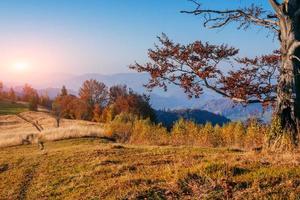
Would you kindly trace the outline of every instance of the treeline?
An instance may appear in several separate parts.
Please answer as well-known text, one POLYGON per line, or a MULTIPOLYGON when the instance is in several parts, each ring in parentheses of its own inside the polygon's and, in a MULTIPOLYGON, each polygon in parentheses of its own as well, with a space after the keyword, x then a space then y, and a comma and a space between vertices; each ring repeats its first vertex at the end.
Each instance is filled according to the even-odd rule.
POLYGON ((0 84, 0 100, 3 99, 8 99, 14 102, 17 101, 17 97, 15 92, 13 88, 10 88, 9 91, 5 91, 4 89, 4 85, 1 81, 0 84))
POLYGON ((263 124, 259 120, 255 119, 248 120, 247 122, 231 122, 221 125, 212 125, 211 123, 199 124, 191 120, 180 119, 176 122, 174 124, 170 130, 161 124, 154 123, 147 119, 139 119, 130 114, 122 113, 109 123, 105 124, 107 136, 115 139, 116 141, 121 142, 134 144, 155 145, 187 145, 203 147, 217 147, 234 148, 251 150, 260 150, 268 146, 268 142, 271 138, 271 132, 275 130, 280 130, 280 127, 274 122, 270 125, 263 124))
POLYGON ((57 119, 61 118, 76 119, 87 120, 97 122, 103 122, 103 123, 111 121, 118 115, 121 113, 130 113, 143 119, 148 118, 155 120, 155 112, 151 107, 149 103, 149 98, 145 95, 141 95, 128 88, 124 85, 116 85, 109 88, 103 83, 92 79, 85 81, 79 91, 79 95, 77 96, 69 94, 65 86, 63 86, 60 93, 54 100, 52 104, 52 111, 57 118, 57 119))
POLYGON ((150 105, 148 96, 139 94, 130 89, 125 85, 116 85, 109 88, 103 83, 92 79, 90 80, 86 80, 80 88, 78 96, 71 94, 69 94, 67 89, 64 85, 56 98, 50 99, 47 93, 39 95, 36 89, 27 84, 25 84, 21 93, 18 96, 12 87, 9 91, 5 91, 2 81, 0 84, 0 99, 9 100, 13 102, 21 101, 28 102, 29 111, 38 111, 38 105, 45 107, 50 110, 53 115, 55 115, 58 120, 62 118, 93 121, 96 122, 107 122, 112 121, 115 117, 121 113, 130 113, 142 119, 148 118, 154 121, 155 119, 155 112, 150 105))
POLYGON ((12 87, 7 91, 4 90, 4 85, 1 81, 0 83, 0 100, 5 100, 13 102, 11 103, 15 103, 18 101, 28 102, 28 106, 29 110, 33 111, 37 111, 38 109, 38 105, 41 105, 50 109, 51 107, 52 102, 47 94, 39 95, 36 89, 27 84, 25 84, 22 90, 22 93, 18 94, 15 91, 12 87))

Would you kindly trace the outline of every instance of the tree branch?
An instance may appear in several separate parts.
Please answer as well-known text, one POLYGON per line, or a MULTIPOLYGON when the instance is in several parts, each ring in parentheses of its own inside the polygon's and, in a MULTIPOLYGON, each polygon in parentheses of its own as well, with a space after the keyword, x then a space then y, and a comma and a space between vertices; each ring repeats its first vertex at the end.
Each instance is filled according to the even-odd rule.
POLYGON ((269 0, 270 3, 273 8, 277 14, 282 15, 283 13, 281 8, 280 5, 277 0, 269 0))
POLYGON ((267 99, 243 99, 234 97, 220 90, 216 87, 210 85, 206 79, 204 80, 205 86, 209 89, 210 89, 215 92, 234 101, 235 102, 248 104, 261 103, 271 103, 276 101, 276 97, 271 97, 267 99))
POLYGON ((252 59, 248 58, 237 58, 238 49, 224 45, 213 45, 199 41, 186 45, 175 44, 164 35, 158 38, 162 46, 156 45, 156 49, 150 49, 148 55, 152 61, 142 65, 136 63, 129 67, 139 72, 148 72, 151 77, 149 81, 145 86, 150 89, 156 87, 160 87, 166 90, 168 84, 172 83, 184 89, 184 92, 190 97, 199 97, 202 93, 204 87, 209 89, 236 102, 245 104, 256 103, 261 103, 265 105, 269 104, 275 101, 276 85, 273 81, 277 78, 277 73, 281 56, 275 52, 273 54, 256 57, 252 59), (221 71, 222 65, 228 62, 239 65, 238 69, 233 71, 231 70, 225 74, 221 71))
POLYGON ((278 27, 279 25, 277 20, 271 20, 269 16, 273 16, 272 19, 277 17, 269 13, 268 14, 261 8, 253 5, 249 7, 241 9, 227 10, 217 10, 205 9, 201 9, 201 5, 195 1, 191 1, 197 5, 196 9, 191 11, 181 11, 181 13, 184 13, 198 15, 202 15, 204 18, 204 26, 210 28, 219 28, 232 22, 236 22, 240 24, 238 28, 248 28, 251 24, 255 24, 272 30, 273 31, 278 32, 278 27))
POLYGON ((293 55, 295 51, 299 46, 300 48, 300 42, 295 40, 295 42, 294 40, 290 46, 289 45, 288 51, 288 55, 293 55))

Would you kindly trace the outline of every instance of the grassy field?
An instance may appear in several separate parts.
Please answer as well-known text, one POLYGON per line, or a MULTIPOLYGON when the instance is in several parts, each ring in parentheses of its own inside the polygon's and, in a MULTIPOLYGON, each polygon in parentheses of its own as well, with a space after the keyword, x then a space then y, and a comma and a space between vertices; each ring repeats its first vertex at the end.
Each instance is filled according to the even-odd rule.
POLYGON ((71 139, 54 142, 46 142, 44 151, 39 151, 36 145, 32 145, 4 148, 0 148, 0 199, 140 199, 278 199, 300 199, 300 154, 275 154, 247 152, 241 152, 237 150, 219 149, 207 149, 191 147, 179 147, 135 146, 115 144, 99 139, 71 139))
POLYGON ((129 145, 114 143, 108 140, 99 138, 106 136, 103 125, 96 123, 84 121, 62 119, 60 128, 56 128, 56 121, 50 114, 42 112, 24 112, 18 115, 6 115, 0 116, 0 199, 101 199, 237 199, 300 199, 300 153, 277 154, 265 152, 244 151, 237 149, 203 148, 188 146, 157 146, 129 145), (45 143, 45 149, 40 151, 37 144, 21 145, 25 137, 32 134, 41 137, 45 143), (41 133, 29 122, 37 122, 43 129, 41 133))
POLYGON ((0 100, 0 115, 5 115, 18 114, 22 112, 28 111, 28 106, 24 104, 18 103, 13 103, 9 101, 6 101, 0 100))

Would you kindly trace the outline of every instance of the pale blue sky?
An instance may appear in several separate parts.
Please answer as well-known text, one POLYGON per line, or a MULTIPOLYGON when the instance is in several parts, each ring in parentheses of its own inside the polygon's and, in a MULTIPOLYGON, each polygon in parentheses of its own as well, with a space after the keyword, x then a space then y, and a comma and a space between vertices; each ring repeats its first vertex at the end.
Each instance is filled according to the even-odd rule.
MULTIPOLYGON (((180 10, 191 9, 195 6, 186 0, 0 0, 0 66, 3 76, 14 76, 10 69, 14 62, 28 62, 32 70, 47 73, 69 73, 73 74, 92 73, 108 74, 122 72, 129 72, 127 66, 135 61, 143 62, 147 60, 147 49, 153 47, 157 35, 163 32, 175 41, 184 43, 196 40, 210 41, 212 43, 227 43, 241 49, 241 54, 253 56, 257 54, 270 52, 277 47, 277 40, 273 41, 272 35, 268 39, 264 30, 255 28, 247 31, 237 30, 232 26, 219 30, 208 30, 202 27, 199 18, 189 15, 181 14, 180 10)), ((214 7, 222 8, 229 7, 233 8, 239 6, 253 3, 262 4, 266 9, 270 9, 267 0, 249 0, 245 1, 237 0, 226 1, 222 0, 202 0, 204 6, 209 8, 214 7)))

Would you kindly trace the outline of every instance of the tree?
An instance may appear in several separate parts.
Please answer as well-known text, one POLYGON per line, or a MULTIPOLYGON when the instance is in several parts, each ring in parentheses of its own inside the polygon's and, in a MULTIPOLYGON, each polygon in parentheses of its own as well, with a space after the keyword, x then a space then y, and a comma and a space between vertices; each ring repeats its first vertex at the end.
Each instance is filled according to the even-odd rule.
POLYGON ((49 97, 47 92, 43 94, 40 96, 40 105, 41 105, 49 109, 51 109, 52 103, 52 102, 49 97))
POLYGON ((37 111, 38 109, 39 97, 37 93, 35 93, 29 97, 29 102, 28 100, 29 104, 29 110, 32 111, 37 111))
POLYGON ((33 111, 37 111, 39 100, 39 96, 36 90, 29 85, 27 84, 26 83, 23 89, 23 98, 22 96, 23 101, 25 101, 29 103, 29 110, 33 111))
POLYGON ((101 122, 102 110, 99 105, 95 105, 94 109, 93 110, 93 117, 92 121, 97 122, 101 122))
POLYGON ((3 84, 0 80, 0 99, 1 97, 3 92, 3 88, 4 88, 3 84))
POLYGON ((85 101, 81 99, 76 97, 77 98, 74 98, 68 106, 69 106, 70 115, 72 119, 79 119, 86 120, 90 120, 90 117, 88 111, 88 105, 85 101))
POLYGON ((127 87, 126 85, 117 85, 110 87, 109 92, 109 100, 110 104, 116 101, 119 97, 123 97, 127 95, 128 94, 127 87))
POLYGON ((156 50, 149 50, 149 56, 152 62, 144 65, 136 64, 130 67, 140 72, 150 72, 151 78, 147 87, 152 88, 158 86, 166 89, 168 83, 173 83, 182 87, 189 96, 194 96, 198 97, 202 92, 204 86, 216 92, 237 102, 247 104, 254 103, 271 104, 275 105, 275 116, 280 119, 280 123, 284 131, 291 133, 290 138, 296 145, 297 134, 300 130, 300 79, 299 75, 300 57, 300 22, 300 0, 285 0, 281 2, 274 0, 269 1, 275 12, 268 12, 258 5, 251 5, 250 7, 227 10, 204 9, 201 4, 194 1, 196 8, 191 11, 183 11, 181 12, 201 16, 204 20, 204 27, 213 28, 221 28, 231 23, 236 23, 238 29, 246 29, 253 25, 259 26, 263 27, 277 35, 281 46, 280 51, 275 51, 273 54, 260 56, 255 58, 237 58, 238 49, 233 48, 226 45, 216 45, 204 44, 198 41, 186 46, 174 43, 166 37, 159 37, 162 47, 156 46, 156 50), (224 61, 230 60, 241 68, 233 70, 226 74, 221 72, 220 67, 224 61))
POLYGON ((60 96, 64 96, 68 95, 68 92, 65 86, 63 84, 61 91, 60 96))
POLYGON ((80 89, 79 93, 80 99, 84 100, 87 103, 90 117, 91 120, 92 118, 92 112, 95 106, 96 105, 100 105, 98 106, 103 107, 106 105, 108 98, 108 91, 107 87, 104 83, 91 79, 92 80, 87 80, 85 81, 80 89))
POLYGON ((131 90, 129 90, 128 94, 124 96, 119 96, 113 104, 108 107, 109 110, 115 114, 109 118, 113 119, 116 115, 123 113, 129 113, 137 116, 137 117, 142 119, 149 118, 153 121, 155 121, 156 116, 154 111, 149 102, 149 97, 145 95, 141 95, 136 93, 131 90))
POLYGON ((23 90, 23 98, 22 96, 23 101, 24 101, 28 102, 33 96, 37 95, 37 91, 28 84, 25 84, 23 90))
POLYGON ((52 104, 52 109, 51 114, 55 117, 56 123, 56 127, 59 128, 60 126, 60 121, 62 117, 63 113, 62 112, 62 108, 60 104, 58 102, 54 101, 52 104))
POLYGON ((12 102, 16 102, 17 99, 14 89, 11 87, 8 93, 8 97, 12 102))
POLYGON ((87 103, 83 100, 73 95, 67 95, 65 96, 58 96, 54 101, 52 105, 52 112, 56 117, 58 121, 62 118, 75 119, 89 119, 88 116, 88 107, 87 103))

